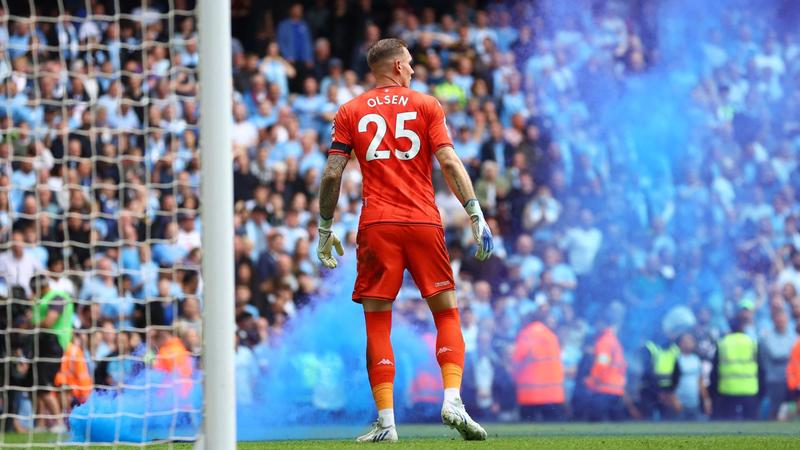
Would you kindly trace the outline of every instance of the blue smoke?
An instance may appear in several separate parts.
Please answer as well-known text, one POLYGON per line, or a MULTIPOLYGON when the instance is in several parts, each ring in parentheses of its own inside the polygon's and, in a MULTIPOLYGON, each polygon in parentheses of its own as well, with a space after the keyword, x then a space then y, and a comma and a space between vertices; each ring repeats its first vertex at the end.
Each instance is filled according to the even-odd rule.
POLYGON ((115 391, 94 391, 85 403, 75 408, 70 415, 69 421, 73 442, 146 442, 155 440, 178 439, 192 439, 197 435, 202 415, 202 381, 198 376, 190 384, 176 383, 170 374, 161 371, 147 368, 126 381, 125 390, 115 391))
MULTIPOLYGON (((237 424, 239 440, 259 440, 297 437, 297 425, 364 425, 374 418, 376 413, 365 366, 366 356, 366 342, 363 311, 361 307, 350 300, 356 273, 354 261, 346 257, 337 269, 329 272, 320 282, 326 289, 287 323, 287 328, 279 341, 258 356, 268 364, 268 370, 258 381, 254 390, 256 396, 252 404, 238 406, 237 424)), ((410 386, 413 375, 420 366, 433 356, 418 334, 395 313, 393 320, 392 342, 396 360, 395 398, 399 401, 410 386)), ((402 418, 403 410, 400 406, 397 413, 402 418)))
MULTIPOLYGON (((280 338, 271 337, 272 344, 254 349, 260 365, 267 368, 258 374, 251 400, 237 404, 237 436, 239 440, 260 440, 311 437, 308 433, 319 433, 319 426, 336 425, 340 434, 351 424, 353 433, 375 418, 376 414, 365 366, 366 340, 362 307, 349 300, 356 273, 351 251, 336 270, 328 272, 320 281, 323 286, 319 295, 289 321, 280 338)), ((160 439, 192 438, 198 435, 201 415, 184 411, 202 409, 202 390, 199 375, 190 393, 181 397, 177 394, 179 388, 172 385, 163 372, 148 369, 127 383, 131 386, 116 394, 94 392, 86 403, 74 409, 69 418, 74 442, 111 442, 116 441, 143 442, 160 439)), ((395 388, 398 418, 402 419, 404 413, 402 401, 411 384, 414 373, 423 365, 435 364, 434 356, 417 332, 396 314, 394 318, 392 339, 397 369, 395 388)))
MULTIPOLYGON (((575 76, 585 76, 579 91, 569 102, 580 100, 588 104, 589 116, 576 127, 562 126, 553 136, 556 141, 571 141, 572 161, 578 161, 582 154, 589 154, 595 168, 604 164, 597 164, 591 147, 600 140, 605 141, 609 170, 605 185, 614 187, 595 197, 584 198, 579 207, 593 209, 602 224, 605 240, 621 258, 628 258, 623 288, 611 296, 596 288, 586 316, 591 319, 600 312, 604 304, 633 290, 636 301, 629 305, 627 317, 637 317, 625 324, 623 344, 630 351, 637 349, 661 327, 664 316, 673 306, 711 306, 715 317, 726 317, 722 302, 712 301, 730 291, 729 276, 736 267, 737 236, 727 235, 716 243, 715 254, 728 255, 726 264, 711 266, 712 258, 705 255, 704 269, 715 279, 713 283, 681 284, 681 278, 672 286, 661 288, 646 286, 637 292, 634 277, 646 263, 647 237, 656 221, 663 218, 668 233, 679 245, 673 261, 680 277, 692 266, 692 250, 702 251, 724 221, 714 218, 699 219, 690 213, 710 209, 710 205, 683 205, 674 188, 684 181, 688 171, 701 173, 713 146, 712 141, 722 135, 709 132, 708 115, 697 105, 698 85, 728 69, 733 58, 733 38, 744 24, 753 32, 753 41, 761 43, 771 32, 779 36, 790 21, 779 15, 786 3, 779 0, 665 0, 648 2, 618 2, 615 6, 625 5, 626 17, 643 16, 656 19, 628 23, 644 41, 648 61, 644 71, 615 77, 610 52, 596 52, 573 59, 575 76), (722 67, 715 67, 705 44, 718 32, 720 46, 727 50, 729 59, 722 67), (598 75, 582 73, 594 58, 601 60, 598 75), (657 12, 638 14, 637 7, 652 7, 657 12), (573 138, 583 133, 590 135, 589 142, 573 138)), ((547 30, 559 30, 571 24, 580 24, 589 32, 593 31, 592 7, 602 2, 543 0, 540 10, 547 30)), ((595 286, 608 286, 606 268, 595 263, 595 286)), ((556 123, 564 123, 570 111, 555 108, 552 113, 556 123)), ((732 61, 745 68, 748 60, 732 61)), ((739 149, 725 148, 733 157, 739 149)))

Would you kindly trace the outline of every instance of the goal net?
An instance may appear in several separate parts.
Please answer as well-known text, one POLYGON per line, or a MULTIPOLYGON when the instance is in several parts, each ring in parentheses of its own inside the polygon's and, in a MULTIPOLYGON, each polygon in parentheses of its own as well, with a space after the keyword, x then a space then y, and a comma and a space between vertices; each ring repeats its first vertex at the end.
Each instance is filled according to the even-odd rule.
POLYGON ((200 247, 198 117, 198 44, 194 1, 2 0, 0 14, 0 237, 0 347, 2 386, 0 401, 0 448, 57 448, 68 442, 105 442, 111 447, 196 439, 203 415, 200 370, 202 287, 200 247))

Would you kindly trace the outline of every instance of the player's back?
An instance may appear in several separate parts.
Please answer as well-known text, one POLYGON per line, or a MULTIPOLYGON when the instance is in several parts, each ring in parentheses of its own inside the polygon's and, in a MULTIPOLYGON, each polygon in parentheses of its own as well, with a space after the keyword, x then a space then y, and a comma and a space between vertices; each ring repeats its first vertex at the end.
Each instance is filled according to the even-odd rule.
POLYGON ((363 204, 360 222, 360 228, 375 223, 417 223, 441 225, 441 218, 435 203, 432 179, 432 161, 435 151, 452 143, 447 133, 444 114, 440 104, 432 97, 401 86, 388 86, 371 89, 342 106, 337 113, 334 123, 332 152, 346 152, 348 148, 355 152, 361 168, 363 179, 363 204))

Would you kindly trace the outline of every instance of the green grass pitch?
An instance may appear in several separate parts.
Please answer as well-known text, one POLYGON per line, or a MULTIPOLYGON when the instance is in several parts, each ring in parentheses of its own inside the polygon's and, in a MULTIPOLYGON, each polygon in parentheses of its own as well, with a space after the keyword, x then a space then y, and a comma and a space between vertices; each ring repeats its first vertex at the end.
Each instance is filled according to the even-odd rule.
MULTIPOLYGON (((589 424, 585 423, 543 424, 485 424, 490 438, 485 442, 462 442, 456 432, 439 425, 397 425, 402 448, 426 449, 431 448, 441 449, 462 448, 511 449, 527 448, 548 449, 717 449, 733 450, 738 449, 800 449, 800 421, 786 423, 764 422, 648 423, 642 422, 589 424)), ((348 427, 307 427, 286 429, 287 435, 309 438, 305 439, 261 442, 241 442, 237 447, 241 450, 284 449, 337 449, 360 448, 367 444, 355 444, 351 438, 366 429, 348 427)), ((110 449, 112 445, 95 445, 91 446, 55 444, 53 435, 35 435, 35 441, 41 444, 52 443, 47 448, 67 448, 110 449)), ((161 449, 189 450, 193 447, 189 442, 140 446, 118 446, 119 449, 161 449)), ((0 438, 0 449, 29 442, 29 435, 7 434, 0 438)))

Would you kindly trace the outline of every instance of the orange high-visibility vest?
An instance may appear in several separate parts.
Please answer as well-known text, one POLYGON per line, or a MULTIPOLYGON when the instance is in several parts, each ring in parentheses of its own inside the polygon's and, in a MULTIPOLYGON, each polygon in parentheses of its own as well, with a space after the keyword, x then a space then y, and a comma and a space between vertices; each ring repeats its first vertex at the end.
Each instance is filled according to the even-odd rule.
POLYGON ((564 377, 560 346, 557 336, 544 324, 538 321, 532 323, 522 330, 517 338, 512 358, 515 367, 514 376, 517 387, 517 402, 521 405, 559 404, 565 401, 564 387, 564 377))
POLYGON ((789 391, 795 391, 800 390, 800 338, 797 339, 792 349, 786 370, 787 384, 789 391))
POLYGON ((190 352, 186 348, 180 338, 171 336, 159 350, 152 367, 173 374, 175 383, 179 385, 179 392, 182 397, 186 396, 190 392, 192 385, 193 364, 190 352))
POLYGON ((589 390, 593 392, 620 396, 624 395, 624 390, 626 378, 626 370, 627 366, 622 347, 613 331, 610 328, 603 331, 598 338, 594 350, 594 362, 589 375, 585 380, 585 384, 589 390))
POLYGON ((422 369, 414 378, 410 392, 411 400, 413 404, 424 403, 429 403, 438 404, 442 402, 443 396, 443 389, 441 376, 422 369))
POLYGON ((64 386, 70 389, 72 394, 79 403, 84 403, 89 397, 92 391, 92 381, 83 351, 78 345, 70 342, 67 347, 62 357, 61 362, 60 369, 55 378, 55 384, 58 386, 64 386))
POLYGON ((422 335, 422 340, 425 344, 428 350, 430 361, 426 360, 422 367, 418 370, 413 379, 410 391, 411 403, 441 403, 443 399, 443 384, 440 373, 435 372, 437 365, 436 360, 431 357, 435 354, 436 342, 436 334, 428 332, 422 335))

